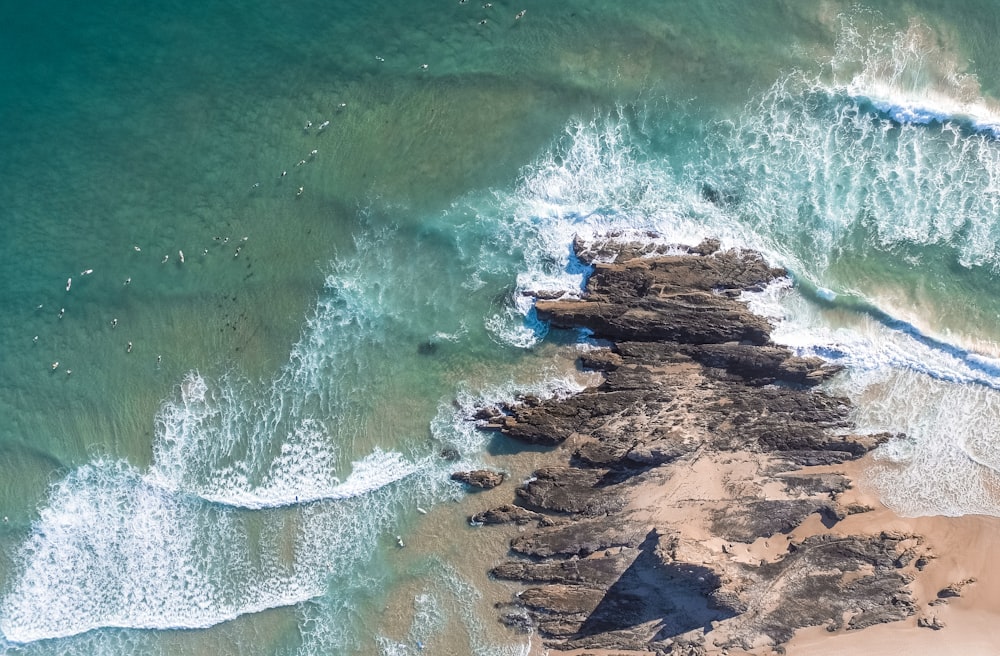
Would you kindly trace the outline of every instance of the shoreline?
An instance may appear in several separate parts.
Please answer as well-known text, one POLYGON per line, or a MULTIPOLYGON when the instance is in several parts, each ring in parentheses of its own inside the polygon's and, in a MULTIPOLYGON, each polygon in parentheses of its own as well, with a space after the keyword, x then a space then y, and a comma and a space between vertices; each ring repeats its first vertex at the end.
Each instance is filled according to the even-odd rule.
POLYGON ((993 637, 990 624, 1000 613, 1000 593, 993 593, 985 549, 1000 520, 990 517, 900 518, 860 484, 867 455, 890 435, 856 435, 849 419, 850 402, 816 387, 841 369, 816 358, 801 358, 769 341, 771 327, 736 298, 784 276, 754 253, 720 252, 710 239, 682 255, 651 253, 631 243, 574 244, 578 257, 589 265, 616 254, 614 264, 596 264, 582 300, 536 300, 538 314, 560 328, 586 328, 612 345, 581 355, 583 368, 602 372, 604 381, 568 399, 543 401, 529 396, 508 407, 484 407, 475 415, 480 427, 528 444, 557 446, 549 463, 515 491, 513 502, 473 516, 472 521, 525 527, 510 543, 510 556, 490 571, 494 577, 526 586, 498 610, 502 622, 515 629, 539 632, 544 648, 566 654, 707 654, 834 653, 826 650, 857 649, 869 635, 897 651, 901 645, 952 644, 955 630, 993 637))

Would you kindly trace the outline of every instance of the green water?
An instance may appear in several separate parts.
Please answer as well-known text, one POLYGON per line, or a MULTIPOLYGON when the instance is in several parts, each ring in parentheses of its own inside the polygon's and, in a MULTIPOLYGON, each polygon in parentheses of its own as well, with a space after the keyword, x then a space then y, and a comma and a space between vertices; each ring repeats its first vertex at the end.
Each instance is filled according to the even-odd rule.
MULTIPOLYGON (((901 54, 891 44, 917 33, 921 49, 893 91, 966 93, 988 105, 1000 92, 995 41, 1000 11, 985 2, 917 3, 860 8, 845 3, 721 2, 543 3, 522 6, 505 2, 330 3, 46 3, 9 6, 0 30, 0 342, 0 610, 4 653, 415 653, 417 640, 451 653, 516 653, 527 641, 496 626, 490 605, 512 591, 483 577, 487 564, 460 546, 502 556, 504 535, 478 533, 461 523, 471 502, 449 483, 441 450, 456 449, 464 465, 493 462, 495 446, 451 421, 477 395, 510 394, 573 370, 554 348, 573 335, 545 336, 516 310, 522 290, 578 285, 580 273, 568 259, 571 236, 635 230, 690 241, 709 234, 765 251, 808 284, 860 298, 948 343, 994 356, 1000 307, 996 295, 1000 152, 990 131, 896 123, 837 85, 847 79, 883 80, 901 54), (733 201, 707 202, 705 183, 733 201), (398 552, 396 534, 412 545, 398 552)), ((911 416, 917 434, 942 432, 896 400, 895 384, 872 376, 915 377, 933 403, 984 411, 968 443, 987 469, 993 457, 986 431, 993 402, 962 395, 967 385, 992 384, 994 373, 925 357, 920 364, 885 355, 904 350, 853 309, 823 310, 791 300, 796 322, 871 338, 850 352, 849 393, 886 389, 865 417, 874 426, 911 416), (869 350, 885 358, 866 366, 869 350)), ((495 463, 530 475, 532 456, 495 463)), ((949 503, 941 512, 988 511, 949 503)))

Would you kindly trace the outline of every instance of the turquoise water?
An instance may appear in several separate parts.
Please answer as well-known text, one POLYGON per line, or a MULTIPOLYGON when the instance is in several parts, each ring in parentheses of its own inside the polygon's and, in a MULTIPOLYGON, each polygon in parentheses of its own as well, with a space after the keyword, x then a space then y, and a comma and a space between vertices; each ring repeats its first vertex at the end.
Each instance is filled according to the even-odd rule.
POLYGON ((452 469, 490 464, 528 476, 536 455, 502 456, 507 449, 463 422, 477 398, 568 393, 582 381, 558 347, 578 336, 550 333, 533 319, 526 291, 578 293, 587 271, 569 257, 572 238, 613 234, 677 243, 719 235, 727 246, 756 248, 790 269, 795 282, 750 299, 777 323, 776 340, 847 365, 832 389, 853 396, 862 428, 909 433, 882 449, 869 477, 887 504, 904 514, 1000 513, 994 427, 1000 416, 1000 302, 994 292, 1000 272, 1000 54, 994 44, 1000 13, 987 2, 894 6, 778 2, 510 4, 506 2, 331 3, 57 4, 9 7, 0 31, 0 308, 0 386, 0 651, 12 654, 407 654, 421 643, 440 653, 523 653, 532 643, 497 626, 492 605, 513 592, 484 574, 503 553, 507 536, 464 526, 463 518, 491 497, 468 498, 447 480, 452 469))

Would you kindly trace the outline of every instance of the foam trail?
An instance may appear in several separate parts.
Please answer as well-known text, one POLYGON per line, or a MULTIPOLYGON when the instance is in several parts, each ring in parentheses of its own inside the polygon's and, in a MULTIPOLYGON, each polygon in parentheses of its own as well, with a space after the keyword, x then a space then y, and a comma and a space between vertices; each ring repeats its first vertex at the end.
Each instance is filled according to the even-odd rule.
POLYGON ((1000 136, 1000 105, 983 96, 977 77, 963 71, 964 63, 960 56, 943 48, 938 37, 930 27, 914 19, 906 29, 893 34, 884 29, 876 29, 873 34, 863 35, 850 18, 844 20, 836 54, 831 64, 835 89, 844 91, 850 96, 869 103, 894 121, 913 124, 958 123, 994 137, 1000 136))
MULTIPOLYGON (((381 339, 384 319, 392 312, 381 303, 384 277, 373 276, 361 265, 337 264, 288 365, 270 382, 258 386, 231 374, 212 384, 195 371, 187 375, 157 415, 153 462, 145 473, 123 462, 99 460, 73 471, 51 489, 48 502, 16 557, 11 587, 0 604, 0 629, 8 641, 21 644, 113 627, 136 629, 203 628, 261 610, 299 604, 327 593, 329 578, 362 570, 377 545, 379 533, 394 523, 402 498, 423 500, 436 487, 427 483, 431 461, 369 447, 367 455, 350 463, 364 398, 355 387, 366 383, 366 367, 356 356, 363 345, 381 339), (337 474, 350 471, 343 483, 337 474)), ((384 257, 358 260, 366 266, 388 267, 384 257)))
POLYGON ((281 561, 279 550, 265 540, 259 561, 255 556, 242 516, 210 507, 196 500, 171 495, 145 482, 138 471, 121 462, 98 461, 78 469, 54 487, 48 508, 44 508, 18 558, 25 565, 11 592, 3 599, 0 629, 9 641, 20 643, 70 636, 104 626, 157 629, 207 627, 248 612, 297 603, 321 593, 322 586, 294 575, 293 563, 281 561))
MULTIPOLYGON (((341 483, 356 434, 360 432, 367 396, 363 391, 370 368, 358 359, 385 338, 386 322, 391 320, 393 304, 385 297, 391 277, 388 259, 378 253, 388 236, 380 233, 357 241, 357 259, 335 261, 317 305, 284 370, 268 383, 254 384, 230 373, 214 383, 191 371, 180 384, 175 399, 166 401, 157 414, 153 464, 149 473, 164 488, 182 490, 219 503, 250 508, 262 508, 288 505, 300 500, 337 499, 354 492, 357 480, 341 483)), ((387 463, 396 480, 409 472, 402 463, 387 463)))

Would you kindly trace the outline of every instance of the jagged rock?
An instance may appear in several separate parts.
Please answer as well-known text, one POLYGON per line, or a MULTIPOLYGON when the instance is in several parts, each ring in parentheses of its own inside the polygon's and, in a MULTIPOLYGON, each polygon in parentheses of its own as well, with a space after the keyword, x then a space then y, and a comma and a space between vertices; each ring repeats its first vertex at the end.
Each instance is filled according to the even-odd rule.
POLYGON ((688 253, 706 256, 715 253, 720 250, 721 242, 718 238, 706 238, 696 246, 688 249, 688 253))
POLYGON ((744 504, 733 504, 713 513, 712 520, 713 533, 728 540, 749 543, 759 538, 789 533, 813 513, 820 513, 826 521, 834 523, 840 519, 837 509, 829 503, 819 499, 810 498, 794 500, 768 500, 754 501, 744 504))
POLYGON ((632 259, 620 264, 597 264, 588 282, 583 301, 537 301, 536 306, 539 316, 559 327, 570 328, 587 327, 598 337, 611 339, 649 341, 667 340, 695 344, 734 342, 765 344, 769 339, 770 327, 767 321, 749 312, 742 303, 717 292, 729 290, 760 289, 767 283, 786 274, 782 270, 769 267, 759 255, 731 251, 710 257, 670 256, 653 259, 632 259))
MULTIPOLYGON (((836 501, 851 485, 843 474, 798 472, 802 466, 835 464, 859 458, 893 436, 852 434, 850 402, 814 388, 839 370, 817 358, 801 358, 769 341, 771 325, 750 313, 738 297, 785 275, 752 253, 720 252, 717 240, 686 250, 690 254, 635 258, 686 249, 616 243, 614 236, 600 243, 574 243, 580 261, 595 264, 583 299, 539 299, 538 314, 560 328, 586 327, 613 344, 582 354, 581 365, 603 373, 603 382, 571 397, 559 399, 522 398, 512 405, 477 412, 476 420, 522 442, 555 446, 570 439, 574 446, 569 466, 545 467, 515 492, 519 502, 474 516, 476 523, 538 523, 511 540, 512 557, 493 568, 493 577, 530 583, 502 620, 523 630, 536 626, 547 646, 562 649, 613 649, 685 654, 703 654, 706 644, 746 649, 772 642, 778 651, 796 629, 808 626, 857 629, 910 616, 917 610, 907 584, 929 557, 914 536, 897 533, 842 536, 829 531, 792 543, 784 537, 815 512, 829 528, 849 513, 871 510, 858 505, 842 507, 836 501), (625 510, 633 480, 649 481, 670 491, 664 502, 686 513, 693 503, 702 510, 689 533, 684 525, 660 532, 625 510), (720 480, 690 485, 685 472, 695 467, 718 472, 720 480), (769 539, 788 547, 784 554, 767 553, 769 539), (763 537, 765 554, 754 554, 754 543, 763 537), (750 546, 723 545, 720 557, 718 538, 750 546)), ((654 518, 663 509, 648 508, 654 518)))
POLYGON ((641 544, 645 536, 644 527, 625 522, 619 518, 607 519, 596 520, 581 520, 519 536, 511 541, 511 550, 524 555, 539 557, 558 555, 567 556, 571 555, 586 556, 599 551, 617 547, 636 547, 641 544))
POLYGON ((466 472, 456 472, 451 475, 451 479, 479 489, 491 489, 501 484, 506 478, 506 474, 487 470, 474 470, 466 472))
POLYGON ((778 643, 787 641, 797 627, 830 625, 838 628, 845 613, 851 613, 847 628, 858 629, 878 623, 901 620, 915 613, 916 609, 906 584, 907 580, 894 567, 899 541, 883 534, 879 536, 850 536, 818 535, 789 546, 789 553, 781 560, 763 565, 749 574, 772 589, 779 586, 782 592, 772 610, 760 619, 759 629, 778 643), (849 578, 846 573, 870 570, 871 574, 849 578))
POLYGON ((937 598, 942 599, 960 597, 963 589, 970 584, 976 582, 976 578, 970 578, 950 585, 944 588, 937 593, 937 598))
POLYGON ((535 512, 522 507, 510 504, 506 504, 477 514, 470 517, 470 521, 477 524, 486 524, 490 525, 514 523, 518 525, 522 525, 533 522, 547 522, 546 516, 540 513, 535 512))
POLYGON ((638 550, 634 548, 624 548, 600 557, 578 558, 563 560, 537 562, 524 560, 508 560, 491 569, 491 574, 499 579, 538 583, 580 584, 595 587, 607 587, 613 584, 636 558, 638 550))
MULTIPOLYGON (((844 492, 850 488, 850 482, 848 478, 840 474, 829 474, 791 475, 779 475, 779 479, 784 483, 789 493, 794 495, 805 494, 812 496, 824 495, 832 498, 844 492)), ((844 509, 848 514, 852 514, 849 509, 844 509)))
POLYGON ((567 513, 579 513, 585 515, 602 514, 619 510, 625 502, 609 487, 616 479, 609 470, 583 470, 571 467, 558 468, 550 467, 535 472, 534 479, 515 491, 521 503, 539 509, 567 513))
POLYGON ((924 628, 929 628, 933 630, 939 630, 945 627, 945 623, 938 618, 936 614, 930 617, 922 616, 917 620, 917 626, 924 628))
POLYGON ((692 347, 685 347, 683 351, 705 366, 724 370, 754 385, 770 384, 778 381, 807 386, 813 386, 823 382, 843 369, 837 365, 831 365, 818 358, 804 358, 795 356, 786 348, 774 346, 757 346, 735 343, 707 344, 692 347))

